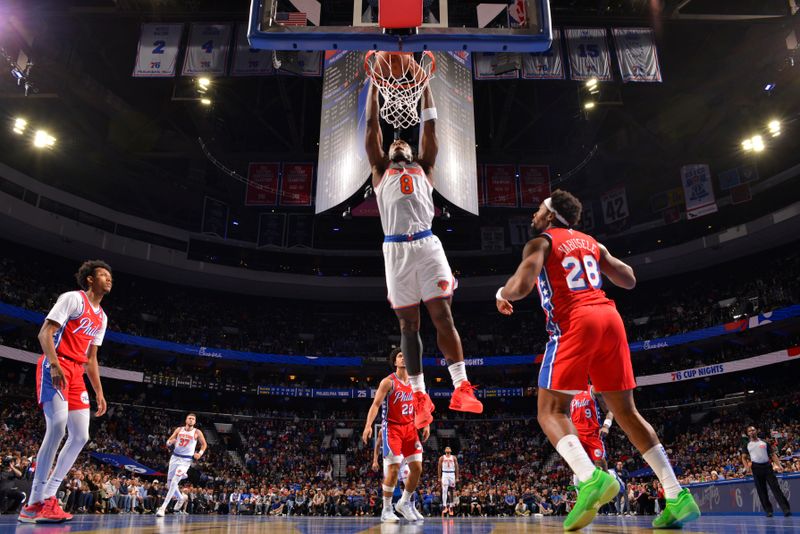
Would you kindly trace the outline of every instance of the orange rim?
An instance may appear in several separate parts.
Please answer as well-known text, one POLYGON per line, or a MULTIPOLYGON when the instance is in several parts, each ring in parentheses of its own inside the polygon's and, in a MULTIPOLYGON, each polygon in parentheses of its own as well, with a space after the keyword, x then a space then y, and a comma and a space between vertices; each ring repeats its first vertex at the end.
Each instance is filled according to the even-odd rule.
MULTIPOLYGON (((366 53, 364 65, 367 75, 378 85, 400 89, 408 89, 422 84, 427 82, 431 74, 435 73, 436 67, 435 57, 431 51, 424 51, 423 54, 429 58, 431 66, 430 72, 425 73, 423 68, 420 65, 420 69, 423 70, 423 76, 421 80, 412 82, 398 84, 389 82, 388 80, 376 74, 370 63, 370 58, 376 54, 376 50, 371 50, 366 53)), ((413 58, 413 53, 409 52, 397 52, 391 51, 386 53, 393 54, 412 55, 413 58)))

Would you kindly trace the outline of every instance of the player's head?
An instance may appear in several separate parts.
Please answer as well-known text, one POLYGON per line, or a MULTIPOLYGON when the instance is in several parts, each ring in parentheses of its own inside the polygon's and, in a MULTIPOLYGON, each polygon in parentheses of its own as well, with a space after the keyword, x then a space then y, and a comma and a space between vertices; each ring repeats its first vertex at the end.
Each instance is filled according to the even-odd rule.
POLYGON ((403 354, 400 348, 394 348, 390 353, 388 359, 390 367, 397 369, 401 368, 405 369, 405 366, 403 354))
POLYGON ((189 413, 191 414, 188 414, 185 420, 185 424, 189 427, 193 427, 196 423, 196 415, 193 413, 189 413))
POLYGON ((756 438, 758 434, 758 433, 757 429, 753 426, 751 425, 747 427, 746 432, 749 438, 756 438))
POLYGON ((396 139, 391 144, 389 148, 389 157, 392 162, 398 163, 402 162, 413 163, 413 152, 410 145, 405 141, 401 139, 396 139))
POLYGON ((552 192, 551 196, 540 204, 539 210, 533 215, 531 227, 535 235, 542 233, 552 226, 565 227, 571 227, 576 225, 580 220, 582 206, 579 200, 568 192, 559 189, 552 192))
POLYGON ((78 285, 84 290, 91 290, 102 295, 109 293, 112 286, 112 271, 110 266, 102 260, 86 260, 80 267, 78 271, 75 275, 78 285))
POLYGON ((449 446, 445 448, 445 455, 451 455, 452 451, 450 447, 449 446))

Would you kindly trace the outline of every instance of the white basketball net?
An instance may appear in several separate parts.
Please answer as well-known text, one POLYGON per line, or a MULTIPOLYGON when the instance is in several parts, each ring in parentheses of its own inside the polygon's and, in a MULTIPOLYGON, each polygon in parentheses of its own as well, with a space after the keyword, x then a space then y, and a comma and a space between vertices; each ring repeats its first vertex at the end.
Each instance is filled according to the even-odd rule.
POLYGON ((380 117, 396 129, 400 130, 409 128, 419 123, 418 103, 424 89, 432 77, 435 70, 435 61, 432 52, 424 52, 419 63, 413 60, 406 62, 402 74, 398 76, 393 71, 391 62, 392 54, 379 54, 372 51, 367 53, 365 61, 366 72, 383 97, 383 102, 380 108, 380 117))

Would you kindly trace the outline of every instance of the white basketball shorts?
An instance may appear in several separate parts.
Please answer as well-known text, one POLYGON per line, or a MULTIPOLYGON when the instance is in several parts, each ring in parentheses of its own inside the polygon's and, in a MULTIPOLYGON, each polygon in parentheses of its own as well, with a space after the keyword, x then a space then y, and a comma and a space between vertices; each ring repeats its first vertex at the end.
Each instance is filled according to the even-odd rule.
POLYGON ((442 485, 444 486, 451 487, 455 487, 456 483, 455 474, 453 473, 443 473, 442 476, 442 485))
POLYGON ((452 296, 456 283, 439 238, 435 235, 414 241, 396 243, 392 242, 383 244, 383 249, 388 297, 391 307, 395 309, 418 305, 420 300, 427 301, 439 298, 448 298, 452 296))

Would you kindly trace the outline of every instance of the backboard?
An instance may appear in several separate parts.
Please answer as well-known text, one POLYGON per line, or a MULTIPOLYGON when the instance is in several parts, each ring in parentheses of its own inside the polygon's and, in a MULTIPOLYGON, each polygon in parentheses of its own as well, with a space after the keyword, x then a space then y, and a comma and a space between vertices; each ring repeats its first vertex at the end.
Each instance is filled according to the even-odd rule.
POLYGON ((423 0, 424 12, 422 26, 407 35, 384 32, 379 26, 379 0, 357 0, 338 2, 321 2, 317 0, 252 0, 248 32, 249 41, 253 48, 277 50, 379 50, 416 52, 428 50, 435 51, 498 52, 541 52, 549 49, 552 36, 549 0, 518 0, 490 3, 474 0, 423 0))

